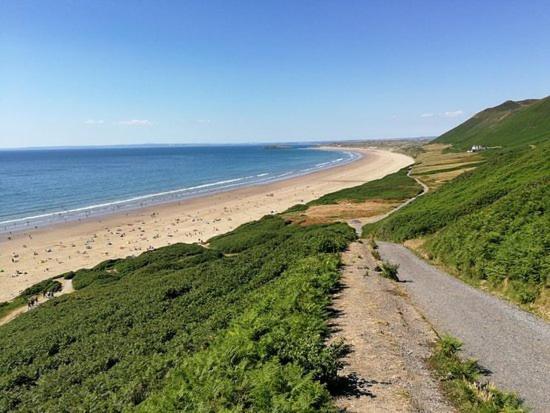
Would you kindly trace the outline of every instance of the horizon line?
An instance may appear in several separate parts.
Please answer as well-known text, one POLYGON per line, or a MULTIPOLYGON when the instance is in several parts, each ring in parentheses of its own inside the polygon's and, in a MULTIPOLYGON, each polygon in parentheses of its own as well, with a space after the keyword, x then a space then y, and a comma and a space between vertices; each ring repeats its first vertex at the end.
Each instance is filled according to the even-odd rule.
POLYGON ((16 147, 0 147, 0 151, 33 150, 90 149, 113 148, 144 147, 164 147, 193 146, 228 146, 251 145, 257 145, 312 144, 310 145, 332 143, 355 142, 383 141, 390 140, 411 140, 432 139, 437 136, 417 136, 415 137, 387 137, 375 138, 353 139, 340 139, 302 140, 280 141, 272 141, 258 142, 250 141, 218 143, 211 142, 183 143, 141 143, 119 144, 113 144, 63 145, 26 146, 16 147))

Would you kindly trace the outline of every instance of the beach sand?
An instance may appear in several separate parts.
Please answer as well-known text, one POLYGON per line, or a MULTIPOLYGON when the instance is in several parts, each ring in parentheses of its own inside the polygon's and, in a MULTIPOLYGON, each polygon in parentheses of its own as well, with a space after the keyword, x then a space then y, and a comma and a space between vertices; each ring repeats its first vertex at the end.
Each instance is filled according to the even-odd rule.
POLYGON ((139 254, 150 249, 181 242, 190 243, 207 241, 210 237, 229 231, 246 222, 260 218, 267 214, 282 212, 295 204, 308 202, 330 192, 380 178, 413 163, 413 159, 405 155, 376 149, 346 148, 350 150, 363 153, 364 157, 349 164, 282 181, 248 187, 187 200, 149 207, 129 212, 93 218, 88 220, 54 225, 47 228, 13 234, 2 234, 0 240, 0 302, 13 299, 24 289, 40 281, 68 271, 91 267, 107 259, 120 258, 139 254))

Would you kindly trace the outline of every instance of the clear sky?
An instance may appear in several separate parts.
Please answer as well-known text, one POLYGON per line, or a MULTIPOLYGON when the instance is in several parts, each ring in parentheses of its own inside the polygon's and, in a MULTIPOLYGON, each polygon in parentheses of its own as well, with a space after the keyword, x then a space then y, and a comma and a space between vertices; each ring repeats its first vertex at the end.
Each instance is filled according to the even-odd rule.
POLYGON ((351 1, 340 0, 208 1, 1 0, 0 5, 0 147, 101 144, 236 142, 349 139, 437 135, 461 122, 475 112, 508 99, 542 97, 550 94, 550 1, 463 0, 351 1))

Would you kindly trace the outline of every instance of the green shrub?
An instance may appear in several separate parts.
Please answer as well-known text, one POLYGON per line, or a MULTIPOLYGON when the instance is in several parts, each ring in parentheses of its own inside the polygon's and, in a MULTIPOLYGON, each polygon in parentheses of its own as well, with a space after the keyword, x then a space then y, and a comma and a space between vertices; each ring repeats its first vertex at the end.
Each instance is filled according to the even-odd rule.
POLYGON ((302 212, 307 210, 308 209, 308 205, 302 204, 297 204, 287 209, 284 213, 289 213, 302 212))
POLYGON ((32 297, 30 296, 42 294, 48 292, 54 292, 61 291, 62 287, 61 283, 53 278, 50 278, 37 283, 26 289, 20 294, 20 297, 27 298, 32 297))
POLYGON ((276 237, 283 239, 289 234, 283 229, 288 223, 278 216, 270 215, 266 215, 262 219, 241 225, 234 231, 211 238, 209 241, 210 246, 225 253, 238 253, 247 249, 253 246, 262 244, 276 237))
POLYGON ((479 382, 484 373, 475 360, 470 359, 463 361, 459 356, 462 346, 460 341, 450 336, 443 336, 437 343, 436 348, 429 361, 442 383, 443 389, 458 410, 465 413, 499 413, 503 412, 512 413, 522 413, 527 412, 520 399, 513 394, 500 391, 491 384, 479 382))
POLYGON ((378 249, 378 246, 374 238, 375 237, 369 237, 368 241, 369 245, 369 246, 373 251, 378 249))
POLYGON ((74 278, 75 272, 73 271, 69 271, 69 272, 62 274, 61 277, 67 280, 72 280, 74 278))
POLYGON ((383 261, 380 267, 382 276, 386 278, 390 279, 394 281, 399 281, 398 275, 398 271, 399 265, 397 264, 392 264, 386 261, 383 261))

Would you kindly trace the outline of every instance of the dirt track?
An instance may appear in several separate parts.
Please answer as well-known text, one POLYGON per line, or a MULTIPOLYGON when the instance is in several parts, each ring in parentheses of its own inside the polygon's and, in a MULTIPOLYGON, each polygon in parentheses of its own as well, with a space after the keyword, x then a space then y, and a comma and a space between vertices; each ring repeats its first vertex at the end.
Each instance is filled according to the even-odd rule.
POLYGON ((466 354, 479 360, 480 365, 492 372, 490 379, 502 389, 517 392, 535 412, 550 412, 550 324, 500 299, 476 289, 432 266, 401 245, 379 242, 379 249, 383 259, 400 265, 399 275, 413 303, 430 321, 440 333, 448 333, 463 341, 466 354))
POLYGON ((341 280, 343 287, 335 297, 334 308, 337 315, 334 321, 334 340, 341 336, 352 349, 346 360, 347 364, 341 373, 342 389, 337 400, 338 406, 348 412, 431 412, 444 413, 453 411, 441 393, 437 381, 433 379, 430 368, 425 364, 437 336, 431 327, 410 302, 402 285, 383 278, 370 271, 367 276, 367 267, 373 268, 375 264, 365 244, 356 241, 342 257, 345 264, 341 280))

